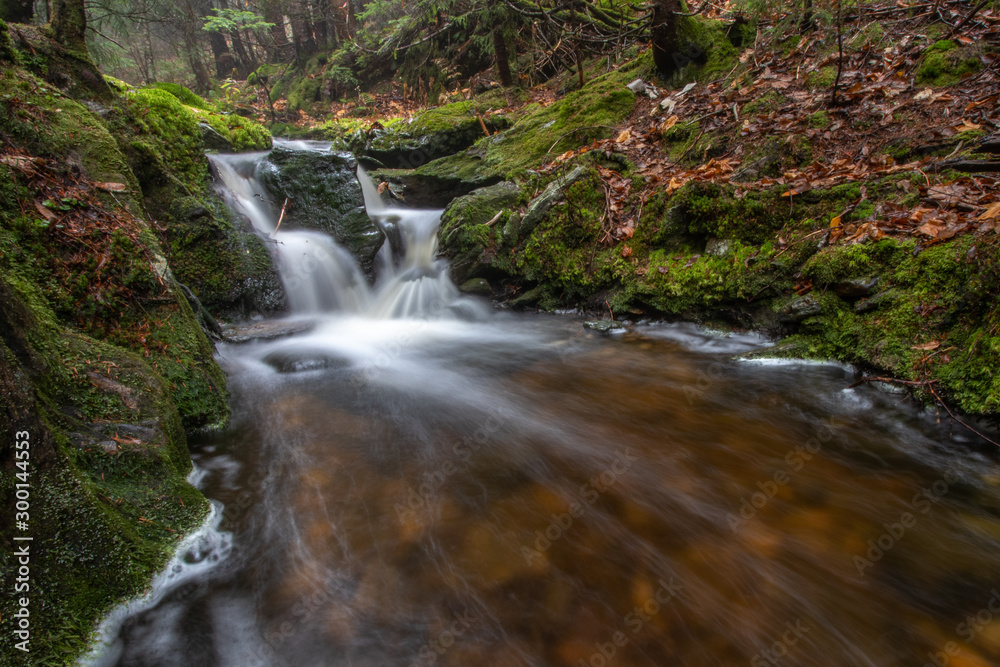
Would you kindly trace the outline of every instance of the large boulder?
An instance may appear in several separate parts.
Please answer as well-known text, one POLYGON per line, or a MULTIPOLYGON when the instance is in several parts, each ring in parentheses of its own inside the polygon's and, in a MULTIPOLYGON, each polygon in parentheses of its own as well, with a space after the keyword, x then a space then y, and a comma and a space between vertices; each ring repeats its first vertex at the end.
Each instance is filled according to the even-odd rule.
POLYGON ((514 210, 520 195, 520 188, 514 182, 506 181, 487 187, 478 189, 453 201, 443 214, 439 234, 440 249, 451 261, 451 275, 456 284, 465 284, 472 278, 494 276, 498 270, 493 266, 491 252, 502 241, 501 231, 510 220, 516 217, 514 210))
POLYGON ((282 229, 312 229, 327 233, 353 254, 368 277, 373 278, 374 259, 385 238, 384 234, 367 215, 361 188, 356 176, 357 162, 349 153, 298 151, 280 147, 273 150, 260 171, 260 179, 272 194, 278 207, 286 198, 290 201, 282 225, 282 229))
POLYGON ((417 168, 433 160, 463 151, 484 136, 484 127, 492 133, 510 126, 509 120, 502 116, 479 116, 473 102, 458 102, 428 110, 410 120, 395 124, 387 130, 369 133, 365 146, 358 151, 361 155, 375 160, 389 168, 408 169, 417 168))

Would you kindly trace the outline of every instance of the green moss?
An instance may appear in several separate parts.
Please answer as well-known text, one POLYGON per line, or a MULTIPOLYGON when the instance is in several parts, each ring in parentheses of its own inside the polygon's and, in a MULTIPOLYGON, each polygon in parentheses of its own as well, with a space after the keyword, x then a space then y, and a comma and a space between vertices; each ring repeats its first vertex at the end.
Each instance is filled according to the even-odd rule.
POLYGON ((764 115, 781 107, 788 100, 776 91, 770 90, 762 95, 745 104, 741 112, 741 116, 764 115))
POLYGON ((197 191, 208 181, 208 171, 198 127, 198 121, 193 111, 184 105, 172 94, 163 90, 147 88, 127 93, 129 115, 141 133, 136 141, 146 145, 135 148, 158 155, 190 190, 197 191))
POLYGON ((310 76, 304 76, 295 82, 287 94, 288 109, 292 111, 296 111, 300 110, 310 112, 315 102, 319 100, 321 84, 319 80, 310 76))
POLYGON ((928 85, 938 87, 954 85, 959 82, 964 75, 980 71, 982 64, 975 48, 959 48, 957 44, 949 40, 940 40, 925 50, 915 78, 916 85, 928 85))
POLYGON ((4 62, 12 64, 18 64, 20 60, 18 54, 11 41, 7 25, 4 21, 0 20, 0 63, 4 62))
POLYGON ((729 27, 724 21, 697 17, 683 17, 678 21, 677 43, 678 55, 675 60, 680 67, 670 78, 669 84, 673 87, 679 87, 693 80, 704 82, 720 80, 737 70, 739 53, 727 34, 729 27))
POLYGON ((810 127, 817 129, 826 129, 831 123, 828 112, 825 110, 821 110, 813 113, 807 117, 807 121, 810 127))
POLYGON ((809 72, 806 78, 806 84, 809 88, 816 89, 823 89, 832 87, 836 79, 837 72, 837 68, 833 66, 824 66, 818 70, 809 72))
POLYGON ((207 111, 215 111, 214 106, 210 104, 189 89, 178 84, 167 82, 155 82, 150 87, 168 92, 179 100, 184 105, 207 111))

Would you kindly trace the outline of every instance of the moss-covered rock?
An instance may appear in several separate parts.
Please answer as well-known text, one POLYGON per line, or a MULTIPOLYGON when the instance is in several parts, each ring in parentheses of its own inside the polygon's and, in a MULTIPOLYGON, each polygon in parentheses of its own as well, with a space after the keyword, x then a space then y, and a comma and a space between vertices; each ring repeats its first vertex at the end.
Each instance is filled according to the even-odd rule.
POLYGON ((915 79, 916 85, 928 85, 938 87, 953 85, 959 82, 964 75, 974 73, 980 70, 982 65, 977 48, 971 47, 960 47, 954 42, 950 40, 941 40, 930 46, 924 51, 915 79))
POLYGON ((408 122, 396 123, 387 130, 373 134, 360 154, 378 161, 387 167, 407 169, 419 167, 433 160, 460 152, 484 136, 483 124, 491 134, 510 126, 509 120, 502 116, 493 115, 483 118, 481 125, 478 105, 470 101, 462 101, 426 110, 408 122))
POLYGON ((384 234, 371 220, 365 211, 363 195, 357 177, 357 161, 348 154, 331 152, 297 151, 281 147, 273 150, 259 172, 260 179, 278 201, 288 198, 290 202, 282 228, 318 229, 329 234, 357 258, 362 269, 370 278, 374 277, 374 259, 385 238, 384 234))
POLYGON ((502 243, 501 231, 515 217, 514 206, 520 198, 520 189, 515 183, 507 181, 492 186, 478 189, 453 201, 442 215, 439 237, 441 251, 451 259, 451 274, 454 282, 465 285, 472 278, 496 273, 491 257, 502 243))
MULTIPOLYGON (((97 620, 117 603, 143 592, 155 572, 165 564, 178 538, 204 520, 209 503, 184 480, 191 467, 185 431, 224 424, 228 416, 224 375, 213 359, 213 350, 170 270, 162 246, 147 221, 140 184, 119 147, 142 135, 139 130, 110 132, 107 124, 127 118, 124 101, 88 108, 24 70, 9 68, 0 71, 0 87, 14 94, 0 98, 0 140, 25 161, 0 165, 0 394, 0 420, 6 432, 28 431, 31 445, 32 623, 31 657, 34 664, 71 664, 83 649, 97 620)), ((17 468, 10 439, 0 447, 0 490, 7 505, 13 503, 17 468)), ((0 603, 0 630, 13 637, 12 597, 0 603)), ((9 543, 14 531, 10 514, 0 521, 1 540, 9 543)), ((7 580, 15 563, 8 555, 0 557, 0 569, 7 580)))

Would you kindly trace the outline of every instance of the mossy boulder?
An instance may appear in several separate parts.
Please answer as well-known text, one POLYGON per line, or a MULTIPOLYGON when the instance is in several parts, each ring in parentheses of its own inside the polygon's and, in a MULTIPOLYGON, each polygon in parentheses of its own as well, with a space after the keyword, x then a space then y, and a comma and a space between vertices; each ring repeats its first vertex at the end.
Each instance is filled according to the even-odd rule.
POLYGON ((416 169, 408 170, 379 169, 371 174, 374 179, 388 181, 393 187, 393 191, 402 197, 407 205, 417 207, 444 208, 454 199, 468 194, 477 189, 498 183, 503 177, 493 173, 485 166, 484 159, 485 152, 476 146, 456 155, 440 158, 416 169))
MULTIPOLYGON (((0 139, 24 161, 0 165, 0 394, 0 420, 7 432, 28 431, 31 451, 33 566, 31 655, 33 664, 73 664, 91 635, 94 624, 116 604, 145 591, 153 575, 166 563, 178 538, 202 522, 209 508, 206 499, 184 479, 191 468, 185 432, 224 425, 228 417, 225 377, 213 358, 213 350, 167 263, 165 252, 148 221, 140 184, 119 147, 142 135, 141 129, 126 131, 124 99, 101 106, 97 114, 27 71, 11 68, 0 71, 0 87, 14 94, 0 99, 0 139)), ((0 447, 0 491, 7 506, 13 503, 16 467, 12 440, 0 447)), ((13 637, 12 597, 0 603, 0 630, 13 637)), ((9 519, 0 522, 0 540, 9 543, 15 531, 9 519)), ((0 569, 5 579, 13 573, 13 559, 1 558, 0 569)))
POLYGON ((483 124, 491 134, 510 126, 509 120, 502 116, 493 115, 485 117, 481 124, 476 103, 465 101, 426 110, 409 121, 394 124, 387 130, 374 133, 359 154, 377 160, 386 167, 408 169, 419 167, 435 159, 454 154, 467 148, 484 136, 483 124))
POLYGON ((365 211, 363 195, 357 177, 357 161, 349 154, 332 152, 300 151, 279 147, 271 152, 266 163, 259 168, 259 177, 277 201, 290 200, 282 228, 316 229, 329 234, 356 257, 362 269, 370 278, 374 278, 374 259, 386 236, 371 220, 365 211))
POLYGON ((492 260, 502 242, 501 230, 516 216, 514 209, 520 197, 520 188, 513 182, 506 181, 495 185, 478 189, 453 201, 443 213, 438 235, 441 252, 451 260, 451 276, 456 284, 467 284, 471 278, 490 276, 496 273, 492 260))
MULTIPOLYGON (((160 221, 157 231, 173 271, 179 281, 187 285, 210 311, 228 319, 246 319, 253 315, 274 313, 284 308, 284 293, 270 253, 248 223, 238 218, 221 204, 212 191, 202 131, 204 119, 232 122, 234 127, 257 127, 265 136, 254 143, 254 149, 270 144, 270 135, 259 125, 240 117, 205 113, 185 105, 171 92, 152 88, 128 92, 109 117, 117 141, 136 179, 146 210, 160 221)), ((234 136, 226 124, 221 129, 234 136)))

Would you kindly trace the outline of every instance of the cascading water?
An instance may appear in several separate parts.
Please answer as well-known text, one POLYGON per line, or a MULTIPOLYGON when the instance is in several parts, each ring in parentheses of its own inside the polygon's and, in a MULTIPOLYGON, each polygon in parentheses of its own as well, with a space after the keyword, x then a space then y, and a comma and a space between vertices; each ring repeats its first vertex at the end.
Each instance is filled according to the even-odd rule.
MULTIPOLYGON (((327 235, 320 232, 287 229, 279 226, 281 206, 273 200, 256 175, 267 153, 251 154, 210 156, 219 180, 218 190, 233 210, 249 219, 257 233, 273 245, 277 264, 293 314, 302 315, 337 312, 377 319, 396 318, 423 318, 460 313, 468 317, 484 314, 474 301, 462 298, 448 276, 447 263, 436 257, 437 243, 436 235, 441 211, 389 208, 367 174, 359 166, 358 174, 368 214, 386 233, 398 235, 403 256, 394 258, 390 242, 384 244, 378 264, 378 278, 374 287, 369 285, 353 256, 327 235)), ((287 149, 324 152, 331 146, 320 142, 277 142, 287 149)))
MULTIPOLYGON (((227 199, 273 243, 295 316, 313 328, 284 338, 218 346, 229 377, 233 422, 225 433, 201 435, 190 442, 204 493, 222 507, 220 556, 182 571, 184 586, 156 591, 149 604, 126 618, 99 664, 117 667, 470 667, 629 667, 761 665, 903 667, 926 664, 1000 665, 1000 617, 993 613, 1000 560, 1000 499, 993 465, 966 436, 866 386, 849 388, 854 374, 840 366, 756 365, 731 359, 766 342, 755 336, 717 336, 689 325, 643 325, 616 339, 592 335, 570 318, 498 313, 485 322, 469 316, 434 248, 438 213, 393 209, 361 173, 369 213, 393 241, 381 247, 374 286, 327 235, 275 228, 280 208, 254 177, 263 155, 213 157, 227 199)), ((323 144, 302 143, 295 150, 326 150, 323 144)))

